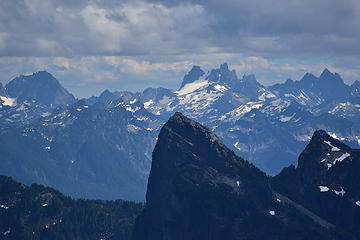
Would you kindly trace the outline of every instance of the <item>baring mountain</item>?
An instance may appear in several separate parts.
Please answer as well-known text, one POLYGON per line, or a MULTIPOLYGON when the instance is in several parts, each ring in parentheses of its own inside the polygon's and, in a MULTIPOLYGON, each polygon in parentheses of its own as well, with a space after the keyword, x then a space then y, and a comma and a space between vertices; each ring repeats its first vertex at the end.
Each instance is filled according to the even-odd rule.
POLYGON ((300 81, 288 80, 284 83, 266 87, 259 83, 253 75, 245 75, 240 78, 225 62, 219 68, 204 72, 199 66, 194 66, 184 78, 180 89, 150 88, 138 93, 123 91, 116 92, 104 91, 100 96, 77 100, 63 88, 53 76, 46 72, 41 72, 28 76, 21 76, 9 82, 2 90, 0 105, 0 152, 3 162, 0 173, 11 176, 24 183, 30 184, 35 182, 54 187, 71 196, 85 198, 144 200, 148 176, 151 165, 151 154, 161 127, 172 114, 179 111, 213 130, 225 144, 237 154, 247 159, 262 170, 271 175, 279 173, 282 168, 296 163, 297 157, 310 139, 314 131, 321 129, 352 147, 360 146, 360 111, 359 84, 346 85, 339 75, 326 69, 319 77, 307 73, 300 81), (338 89, 341 94, 330 94, 338 89))
POLYGON ((360 238, 358 227, 360 222, 360 196, 358 176, 360 160, 360 150, 353 149, 328 135, 325 131, 319 130, 314 133, 309 143, 299 157, 299 165, 286 168, 277 176, 270 177, 247 161, 239 157, 222 143, 218 137, 207 128, 179 113, 175 113, 161 129, 153 154, 153 160, 148 184, 146 205, 138 204, 119 200, 115 201, 75 200, 64 196, 53 189, 34 184, 30 187, 16 182, 8 177, 0 176, 0 230, 4 239, 115 239, 123 240, 170 239, 226 239, 230 240, 241 239, 316 239, 351 240, 360 238))
POLYGON ((334 139, 322 131, 315 132, 312 139, 299 158, 299 167, 295 170, 293 166, 274 178, 269 177, 247 161, 237 156, 229 149, 207 128, 177 112, 164 126, 160 132, 154 151, 146 198, 146 207, 136 221, 132 240, 194 239, 223 239, 227 240, 246 239, 359 239, 360 235, 358 228, 360 221, 359 180, 352 174, 360 170, 360 150, 354 150, 334 139), (298 171, 296 174, 285 174, 289 171, 298 171))

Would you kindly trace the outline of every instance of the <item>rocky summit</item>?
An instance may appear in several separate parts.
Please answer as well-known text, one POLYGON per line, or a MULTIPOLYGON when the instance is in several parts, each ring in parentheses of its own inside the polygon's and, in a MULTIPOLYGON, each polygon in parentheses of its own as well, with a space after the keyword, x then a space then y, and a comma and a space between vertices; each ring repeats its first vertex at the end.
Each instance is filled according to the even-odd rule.
POLYGON ((301 154, 300 154, 297 167, 293 166, 286 168, 277 176, 273 180, 273 185, 278 191, 323 217, 334 224, 351 232, 359 239, 360 233, 358 226, 360 225, 360 150, 351 148, 338 140, 333 138, 324 131, 320 130, 314 133, 312 139, 301 154))
POLYGON ((152 166, 149 178, 145 209, 137 220, 133 235, 133 240, 150 240, 210 239, 331 239, 343 239, 335 226, 303 207, 296 204, 284 196, 275 192, 271 186, 269 177, 245 160, 235 155, 233 151, 224 146, 217 136, 212 133, 209 129, 179 113, 175 113, 163 127, 154 150, 152 166))

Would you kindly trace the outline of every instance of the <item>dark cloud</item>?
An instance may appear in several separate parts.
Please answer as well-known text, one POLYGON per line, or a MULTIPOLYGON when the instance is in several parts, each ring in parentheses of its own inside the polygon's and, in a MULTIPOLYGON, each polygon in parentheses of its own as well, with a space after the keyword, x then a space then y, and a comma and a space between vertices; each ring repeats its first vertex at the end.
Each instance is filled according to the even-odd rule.
POLYGON ((360 0, 278 0, 274 1, 264 0, 98 0, 0 0, 0 72, 3 77, 2 82, 7 81, 16 74, 46 69, 62 77, 67 85, 82 94, 87 94, 97 86, 110 87, 118 86, 125 89, 143 88, 150 85, 145 82, 160 83, 164 86, 177 86, 182 74, 194 63, 211 69, 226 60, 239 71, 239 75, 246 73, 256 73, 265 84, 282 81, 288 77, 299 78, 306 71, 320 72, 324 66, 340 72, 351 80, 359 79, 360 53, 360 0))
POLYGON ((241 1, 237 0, 161 1, 81 1, 3 0, 0 4, 0 55, 5 56, 51 56, 123 55, 174 54, 189 51, 204 52, 216 48, 220 51, 229 52, 276 54, 323 54, 350 55, 359 54, 360 26, 360 2, 356 0, 336 1, 331 0, 305 1, 285 0, 272 1, 264 0, 241 1))

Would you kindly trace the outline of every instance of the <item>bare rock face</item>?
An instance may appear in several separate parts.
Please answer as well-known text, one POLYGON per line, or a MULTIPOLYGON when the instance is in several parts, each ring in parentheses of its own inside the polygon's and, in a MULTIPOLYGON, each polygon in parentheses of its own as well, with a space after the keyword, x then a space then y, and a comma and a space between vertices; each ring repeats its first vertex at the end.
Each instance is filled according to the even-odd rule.
POLYGON ((332 137, 322 130, 318 130, 313 135, 311 140, 299 157, 297 167, 292 166, 284 169, 280 174, 273 179, 273 187, 279 192, 285 195, 336 225, 354 234, 357 238, 360 238, 360 231, 358 227, 360 223, 360 150, 351 148, 340 141, 332 137))
POLYGON ((133 240, 167 239, 171 240, 198 239, 320 239, 329 237, 329 232, 318 225, 292 208, 279 202, 270 186, 269 178, 265 174, 243 159, 238 157, 221 143, 217 136, 212 133, 205 127, 176 112, 162 128, 153 155, 153 161, 148 184, 146 208, 138 218, 133 235, 133 240), (301 228, 308 228, 302 232, 301 228))

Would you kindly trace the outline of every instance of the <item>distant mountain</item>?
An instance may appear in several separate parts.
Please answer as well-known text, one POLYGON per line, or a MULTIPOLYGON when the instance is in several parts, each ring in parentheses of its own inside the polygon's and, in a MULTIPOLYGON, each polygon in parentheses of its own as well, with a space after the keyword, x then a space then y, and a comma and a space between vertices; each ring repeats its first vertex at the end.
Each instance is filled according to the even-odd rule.
POLYGON ((360 97, 360 81, 356 80, 351 86, 351 92, 354 97, 360 97))
POLYGON ((302 206, 297 204, 286 197, 273 191, 268 177, 250 163, 237 156, 221 142, 219 138, 202 125, 187 118, 178 112, 163 126, 153 153, 153 160, 148 185, 146 207, 136 222, 133 234, 133 240, 161 239, 210 239, 222 239, 226 240, 247 239, 356 239, 350 234, 345 232, 302 206))
POLYGON ((133 225, 136 217, 142 210, 142 204, 119 200, 113 201, 86 200, 82 199, 77 200, 66 197, 62 194, 54 189, 34 184, 29 187, 19 183, 8 177, 0 176, 0 235, 2 240, 13 239, 37 239, 41 240, 56 239, 107 239, 126 240, 130 239, 133 225))
POLYGON ((360 224, 360 178, 359 174, 360 168, 360 150, 351 148, 328 135, 325 131, 320 130, 315 132, 311 140, 299 157, 298 167, 291 166, 285 169, 277 176, 273 180, 275 188, 281 193, 287 196, 297 202, 302 204, 309 209, 322 216, 336 225, 341 227, 356 234, 357 238, 360 238, 360 231, 358 227, 360 224))
POLYGON ((318 78, 313 75, 309 73, 305 74, 303 78, 299 81, 295 81, 289 80, 282 84, 276 84, 270 87, 269 89, 284 97, 287 97, 293 99, 299 103, 305 105, 313 106, 329 100, 336 99, 347 100, 351 95, 351 87, 345 84, 341 76, 337 73, 332 73, 327 69, 325 69, 318 78))
POLYGON ((185 75, 182 83, 180 87, 180 89, 185 86, 185 85, 193 82, 197 80, 200 80, 198 79, 206 73, 198 66, 193 66, 191 70, 185 75))
MULTIPOLYGON (((285 167, 297 163, 297 158, 310 139, 314 131, 321 129, 352 147, 360 147, 360 98, 356 96, 357 82, 350 86, 344 83, 339 74, 324 70, 320 76, 308 74, 298 81, 288 80, 284 83, 267 87, 258 82, 253 74, 238 77, 236 72, 225 63, 207 72, 195 65, 184 78, 180 89, 148 88, 141 92, 118 91, 112 92, 106 89, 102 94, 71 104, 56 105, 39 103, 40 96, 46 96, 46 89, 39 87, 37 92, 30 89, 28 94, 29 100, 22 101, 12 95, 1 96, 0 107, 0 139, 7 147, 0 147, 0 153, 9 165, 3 165, 1 173, 6 174, 26 183, 36 182, 55 187, 66 193, 76 197, 111 199, 121 198, 133 200, 144 200, 147 180, 151 164, 151 151, 156 142, 160 127, 176 112, 180 112, 203 124, 216 133, 225 144, 237 154, 248 160, 270 175, 276 175, 285 167), (116 182, 120 187, 112 186, 104 188, 111 182, 116 182), (57 172, 49 171, 54 166, 62 170, 57 172), (47 139, 57 139, 50 143, 47 139)), ((39 75, 49 75, 44 72, 18 78, 18 89, 25 89, 29 81, 39 75)))
POLYGON ((10 81, 6 86, 3 93, 1 95, 1 86, 0 89, 0 114, 0 125, 13 126, 18 126, 34 122, 38 119, 50 115, 53 110, 58 107, 63 107, 75 102, 74 96, 61 86, 59 82, 49 73, 45 71, 41 71, 27 76, 21 75, 10 81))
POLYGON ((149 111, 163 119, 178 111, 198 121, 212 129, 221 139, 237 153, 254 163, 263 170, 270 174, 278 174, 283 167, 296 163, 297 157, 310 139, 313 132, 318 129, 324 129, 353 146, 359 146, 360 140, 360 127, 358 119, 360 119, 360 105, 357 98, 352 95, 350 86, 346 85, 339 74, 333 73, 326 69, 319 77, 307 73, 300 81, 288 80, 284 83, 266 87, 259 83, 253 75, 245 75, 240 79, 234 70, 230 70, 228 64, 224 63, 220 67, 203 74, 194 75, 194 72, 205 72, 195 65, 186 76, 195 76, 190 80, 183 82, 182 86, 178 91, 162 89, 151 89, 151 94, 137 93, 133 97, 143 102, 145 108, 149 111))
POLYGON ((5 98, 6 94, 5 90, 1 82, 0 83, 0 96, 4 96, 5 98))
POLYGON ((13 98, 17 98, 17 102, 31 101, 34 100, 41 104, 50 105, 64 105, 74 103, 75 99, 73 95, 69 93, 66 89, 62 87, 58 81, 49 73, 45 71, 41 71, 27 76, 22 75, 10 81, 5 87, 8 95, 13 98))
POLYGON ((99 103, 89 106, 82 100, 68 107, 57 109, 54 113, 32 124, 19 127, 6 127, 1 129, 0 140, 0 153, 2 160, 1 174, 9 175, 26 184, 39 183, 54 187, 69 195, 76 197, 83 197, 95 199, 124 199, 144 201, 147 179, 151 163, 151 156, 157 133, 161 123, 156 116, 146 111, 140 102, 134 102, 130 104, 125 104, 121 101, 113 101, 109 106, 99 103))

